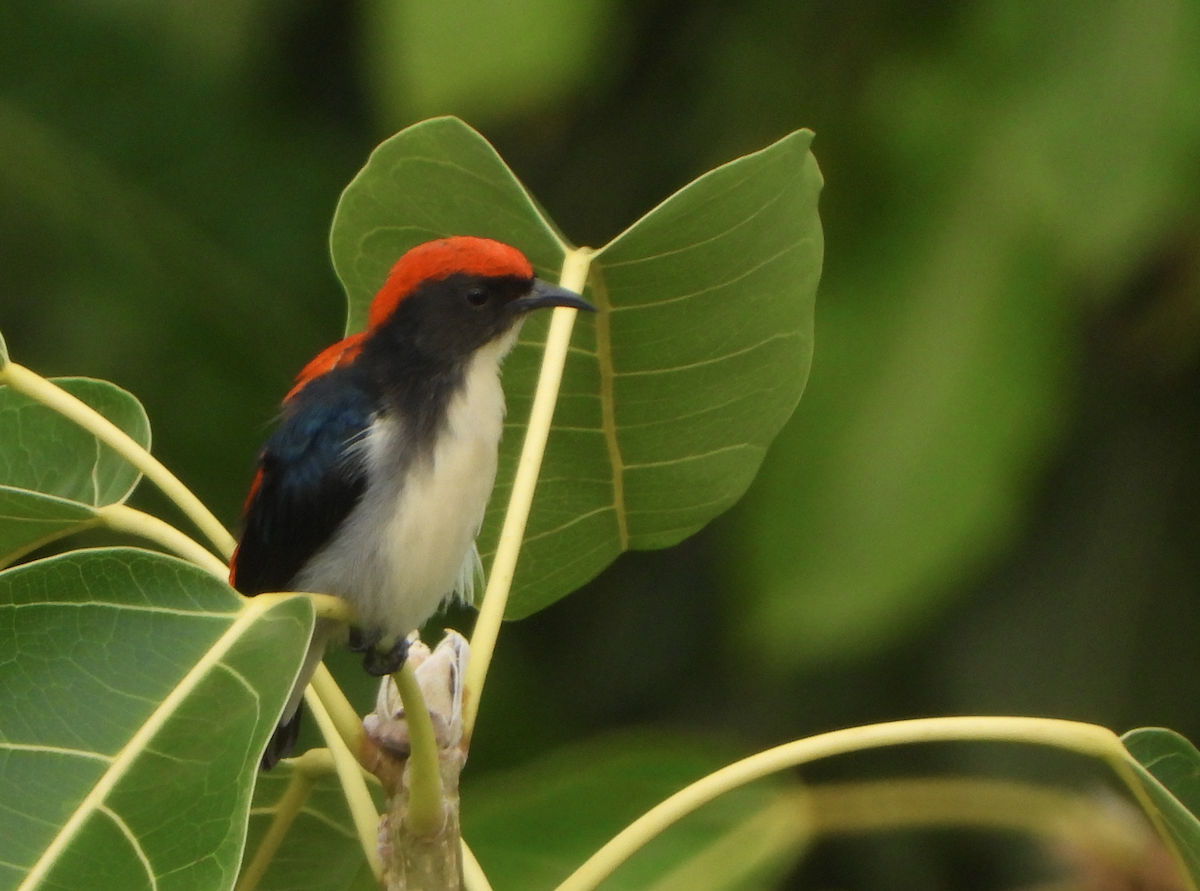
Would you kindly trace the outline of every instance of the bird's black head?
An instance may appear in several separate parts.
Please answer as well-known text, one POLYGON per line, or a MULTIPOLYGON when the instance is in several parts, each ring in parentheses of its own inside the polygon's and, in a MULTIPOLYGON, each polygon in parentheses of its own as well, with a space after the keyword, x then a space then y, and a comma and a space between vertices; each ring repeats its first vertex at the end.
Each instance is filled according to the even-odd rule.
POLYGON ((535 279, 532 265, 518 249, 486 238, 459 236, 421 244, 407 251, 395 264, 370 307, 367 335, 377 348, 409 352, 412 360, 459 363, 485 345, 506 336, 528 312, 542 307, 565 306, 594 310, 579 295, 535 279))
POLYGON ((398 343, 397 347, 414 350, 425 357, 453 362, 463 360, 485 345, 504 337, 529 312, 543 307, 568 306, 590 311, 594 309, 577 294, 532 277, 526 278, 514 275, 484 275, 456 272, 445 277, 420 283, 378 326, 378 335, 398 343))

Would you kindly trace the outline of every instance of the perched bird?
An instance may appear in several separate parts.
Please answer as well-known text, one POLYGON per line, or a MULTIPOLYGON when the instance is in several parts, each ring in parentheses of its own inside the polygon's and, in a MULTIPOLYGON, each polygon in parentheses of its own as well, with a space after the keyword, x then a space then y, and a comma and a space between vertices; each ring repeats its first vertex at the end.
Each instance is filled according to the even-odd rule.
MULTIPOLYGON (((480 562, 474 544, 494 482, 505 404, 499 380, 500 362, 515 342, 523 317, 535 309, 557 306, 594 309, 577 294, 534 278, 532 266, 517 249, 482 237, 453 237, 416 246, 398 260, 370 306, 367 329, 326 348, 301 371, 282 405, 280 424, 262 447, 244 511, 241 537, 231 565, 230 584, 245 595, 289 590, 340 595, 352 604, 357 620, 349 645, 364 653, 364 668, 380 676, 400 668, 407 652, 407 634, 423 625, 447 598, 469 593, 480 562)), ((262 759, 267 769, 292 750, 298 729, 302 694, 336 625, 321 620, 291 698, 262 759)))

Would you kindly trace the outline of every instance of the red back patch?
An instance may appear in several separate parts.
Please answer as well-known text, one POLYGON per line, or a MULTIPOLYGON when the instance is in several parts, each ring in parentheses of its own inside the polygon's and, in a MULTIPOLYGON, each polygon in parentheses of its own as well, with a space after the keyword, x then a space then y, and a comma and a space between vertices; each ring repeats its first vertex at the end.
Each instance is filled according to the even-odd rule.
POLYGON ((307 364, 296 377, 294 385, 284 398, 284 402, 289 400, 313 379, 334 369, 352 362, 361 350, 367 332, 361 332, 349 336, 325 349, 307 364))

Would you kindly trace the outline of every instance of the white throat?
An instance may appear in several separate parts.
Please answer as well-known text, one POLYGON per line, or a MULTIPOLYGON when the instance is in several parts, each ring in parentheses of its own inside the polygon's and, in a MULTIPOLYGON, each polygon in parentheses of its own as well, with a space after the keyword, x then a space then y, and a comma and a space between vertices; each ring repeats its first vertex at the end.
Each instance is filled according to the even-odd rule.
POLYGON ((506 404, 498 376, 502 360, 516 342, 520 324, 505 335, 480 348, 470 359, 461 385, 449 401, 445 420, 432 452, 408 460, 396 460, 409 445, 400 419, 386 414, 377 418, 359 446, 368 474, 367 492, 329 544, 306 567, 297 579, 298 589, 336 594, 351 602, 364 630, 381 629, 387 638, 405 635, 424 624, 445 600, 457 593, 469 602, 479 562, 474 545, 494 483, 506 404))

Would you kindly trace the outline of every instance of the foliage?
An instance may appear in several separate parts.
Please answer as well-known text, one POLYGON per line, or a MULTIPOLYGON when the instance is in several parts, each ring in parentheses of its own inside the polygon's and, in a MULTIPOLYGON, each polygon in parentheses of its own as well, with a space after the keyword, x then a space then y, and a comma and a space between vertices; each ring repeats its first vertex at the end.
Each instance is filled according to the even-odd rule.
POLYGON ((76 551, 22 565, 0 574, 0 610, 6 631, 0 722, 3 729, 4 887, 144 887, 230 887, 242 851, 245 815, 263 746, 282 707, 312 627, 312 611, 303 597, 247 602, 207 572, 179 560, 140 550, 120 548, 76 551))
MULTIPOLYGON (((10 630, 10 653, 0 676, 5 692, 3 784, 14 803, 2 853, 14 887, 75 886, 230 887, 243 849, 258 758, 294 678, 312 628, 313 609, 304 595, 239 596, 206 567, 138 549, 102 548, 37 559, 0 573, 0 606, 10 630)), ((575 348, 580 369, 567 373, 566 407, 551 435, 561 442, 582 431, 606 447, 593 459, 579 446, 549 452, 548 479, 532 508, 567 529, 597 509, 571 505, 569 493, 608 470, 603 507, 618 518, 608 555, 630 544, 664 545, 695 529, 743 491, 762 454, 758 436, 771 437, 798 397, 811 353, 811 307, 821 258, 815 199, 820 183, 803 133, 703 176, 603 249, 586 253, 589 293, 599 306, 597 331, 575 348), (645 446, 660 452, 643 482, 625 447, 646 426, 645 446), (746 472, 707 457, 725 450, 750 453, 746 472), (599 404, 589 427, 570 406, 586 397, 599 404), (697 368, 711 365, 725 373, 693 379, 697 368), (664 528, 658 515, 687 517, 664 528), (745 381, 732 397, 721 384, 745 381), (627 403, 653 410, 626 414, 627 403), (795 387, 769 386, 790 376, 795 387)), ((501 887, 593 887, 649 838, 722 793, 790 765, 863 746, 974 737, 1060 745, 1109 762, 1152 815, 1162 814, 1190 869, 1200 862, 1200 823, 1177 799, 1191 800, 1199 755, 1182 740, 1144 733, 1130 741, 1151 772, 1132 779, 1124 750, 1101 728, 1065 728, 1032 719, 981 719, 976 727, 933 721, 831 734, 764 752, 693 783, 648 812, 571 875, 553 861, 537 823, 587 803, 584 837, 596 838, 624 823, 654 786, 635 781, 639 770, 661 783, 681 764, 680 753, 626 748, 625 763, 609 768, 587 755, 588 769, 541 767, 532 809, 525 815, 509 791, 490 796, 503 803, 504 819, 469 818, 501 887), (536 851, 509 835, 522 815, 536 851), (603 819, 605 800, 628 816, 603 819)), ((484 141, 457 120, 422 123, 385 143, 345 194, 334 229, 334 260, 348 280, 352 319, 387 268, 382 259, 428 237, 463 232, 505 237, 498 219, 541 219, 538 209, 484 141), (491 202, 446 201, 446 212, 430 196, 478 195, 481 184, 494 186, 491 202), (423 168, 438 157, 453 180, 441 183, 423 168), (388 201, 388 188, 397 188, 412 204, 388 201)), ((12 555, 103 518, 86 508, 124 501, 138 477, 97 433, 76 429, 36 397, 43 391, 9 360, 1 369, 5 431, 0 458, 15 505, 69 504, 40 535, 35 510, 13 517, 12 555)), ((319 775, 306 779, 303 759, 259 789, 256 813, 314 813, 337 830, 328 843, 313 841, 303 818, 262 877, 263 886, 349 887, 368 880, 349 843, 373 844, 373 834, 347 822, 319 775), (297 871, 297 860, 328 844, 320 868, 297 871), (284 806, 294 787, 304 789, 301 800, 284 806)), ((759 812, 771 814, 765 826, 790 825, 792 804, 775 813, 768 796, 749 808, 708 811, 711 830, 689 833, 687 820, 625 881, 641 888, 696 882, 707 851, 759 812)), ((516 583, 536 609, 574 587, 569 568, 603 535, 561 539, 516 583)), ((727 877, 704 870, 709 887, 740 887, 765 864, 786 864, 808 841, 799 831, 758 852, 742 849, 727 877)), ((149 428, 135 399, 103 382, 65 382, 149 443, 149 428)), ((579 255, 542 223, 543 249, 515 240, 546 268, 546 251, 579 255)), ((517 354, 511 378, 533 380, 517 354)), ((536 520, 525 532, 527 543, 545 536, 536 520)))
POLYGON ((1144 728, 1124 734, 1124 743, 1149 776, 1144 782, 1154 801, 1156 807, 1195 882, 1200 881, 1200 752, 1188 741, 1174 732, 1159 728, 1144 728))
MULTIPOLYGON (((768 442, 800 398, 811 355, 811 325, 821 246, 815 199, 821 183, 803 132, 703 177, 591 257, 589 292, 601 307, 599 326, 576 350, 545 474, 526 536, 526 571, 516 582, 525 613, 560 598, 630 545, 662 546, 698 529, 745 490, 768 442), (591 529, 564 534, 594 514, 608 514, 607 537, 591 529), (608 477, 596 503, 577 498, 608 477)), ((2 776, 21 800, 32 797, 31 778, 50 785, 40 796, 43 811, 26 819, 41 832, 10 831, 3 859, 26 887, 84 873, 77 849, 96 857, 95 825, 124 837, 129 850, 122 867, 96 866, 127 884, 138 873, 151 884, 205 887, 231 881, 241 848, 255 764, 297 670, 312 626, 307 598, 276 595, 245 600, 205 570, 147 552, 103 549, 31 561, 5 573, 2 603, 13 618, 15 655, 1 676, 12 709, 3 745, 13 753, 40 753, 58 768, 31 769, 25 758, 12 758, 2 776), (57 712, 56 727, 91 704, 122 730, 101 740, 57 737, 42 724, 48 711, 57 712), (197 783, 227 791, 210 817, 225 830, 211 841, 191 831, 197 783), (151 823, 127 814, 120 785, 130 779, 137 787, 161 786, 151 823), (178 658, 173 672, 157 666, 145 679, 135 667, 141 641, 166 640, 178 658), (169 764, 184 760, 202 770, 193 781, 150 779, 141 766, 152 756, 169 764), (113 609, 119 620, 75 623, 80 603, 113 609), (239 754, 235 764, 194 754, 232 745, 239 754), (57 766, 63 759, 95 768, 80 779, 57 766), (187 710, 216 708, 226 721, 205 723, 187 710), (29 679, 25 661, 49 665, 47 677, 29 679), (172 616, 160 630, 142 612, 172 616), (125 690, 123 683, 148 679, 158 686, 125 690), (118 704, 127 697, 141 707, 123 716, 118 704), (53 707, 37 691, 58 690, 53 707), (159 727, 189 726, 164 738, 159 727), (188 833, 192 848, 170 843, 188 833), (242 665, 242 650, 258 659, 242 665)), ((345 194, 333 229, 334 262, 347 280, 353 321, 387 272, 387 261, 415 243, 455 233, 484 234, 515 242, 545 269, 561 266, 567 249, 487 143, 455 118, 416 125, 383 145, 345 194), (510 222, 522 215, 534 221, 541 247, 510 222)), ((86 506, 125 500, 139 476, 103 442, 36 400, 23 369, 10 363, 2 369, 5 431, 0 457, 13 503, 65 505, 49 527, 49 508, 10 518, 13 555, 104 520, 86 506)), ((134 398, 103 382, 67 381, 63 384, 119 418, 148 445, 149 428, 134 398)), ((538 344, 534 331, 509 366, 510 389, 533 386, 538 344)), ((510 486, 519 438, 511 435, 503 493, 510 486)))
MULTIPOLYGON (((812 313, 822 249, 815 201, 822 181, 808 148, 812 134, 798 133, 761 152, 719 168, 677 193, 589 258, 588 296, 602 313, 582 322, 567 364, 532 524, 526 534, 509 615, 526 616, 581 586, 627 548, 664 548, 697 531, 745 492, 771 441, 799 401, 812 356, 812 313)), ((541 275, 554 276, 569 246, 487 144, 452 118, 411 127, 379 147, 340 200, 332 235, 334 264, 348 287, 351 330, 360 329, 370 300, 394 258, 416 244, 453 232, 493 237, 519 244, 541 275), (448 203, 443 195, 467 196, 448 203)), ((505 381, 511 394, 500 476, 480 540, 485 556, 495 549, 533 392, 547 319, 533 319, 505 365, 505 381)))
MULTIPOLYGON (((453 3, 368 3, 84 4, 15 0, 0 11, 0 264, 6 272, 0 324, 21 361, 49 373, 107 376, 142 397, 156 422, 155 450, 231 524, 248 480, 246 469, 289 373, 329 340, 342 321, 322 249, 332 197, 380 137, 420 116, 458 112, 485 123, 487 136, 566 230, 598 245, 677 186, 715 164, 810 124, 830 186, 822 208, 831 243, 818 311, 818 354, 803 406, 775 442, 747 499, 700 535, 672 551, 626 556, 577 596, 506 630, 470 768, 477 780, 610 722, 684 723, 737 738, 736 748, 899 715, 992 712, 1071 715, 1118 728, 1157 722, 1200 733, 1178 679, 1195 673, 1196 383, 1195 242, 1198 16, 1188 1, 928 4, 907 0, 844 6, 759 0, 743 4, 614 4, 521 0, 501 12, 536 24, 518 35, 453 3)), ((938 884, 929 872, 942 848, 860 843, 813 858, 821 884, 938 884)), ((95 506, 34 499, 59 529, 97 521, 95 506)), ((131 497, 134 507, 162 508, 144 485, 131 497)))
MULTIPOLYGON (((98 524, 97 508, 126 501, 141 475, 108 446, 66 419, 7 387, 0 391, 0 422, 5 432, 5 441, 0 448, 0 510, 6 520, 0 530, 0 566, 9 565, 22 555, 50 541, 98 524), (80 461, 82 455, 90 455, 92 460, 80 461)), ((75 378, 57 380, 56 384, 118 425, 144 448, 149 448, 149 422, 142 407, 132 395, 106 382, 75 378)))

